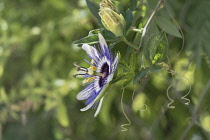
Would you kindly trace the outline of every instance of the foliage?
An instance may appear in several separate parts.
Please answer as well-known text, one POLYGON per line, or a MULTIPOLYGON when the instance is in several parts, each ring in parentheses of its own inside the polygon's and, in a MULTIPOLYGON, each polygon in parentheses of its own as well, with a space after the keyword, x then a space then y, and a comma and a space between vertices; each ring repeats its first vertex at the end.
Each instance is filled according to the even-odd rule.
POLYGON ((154 0, 140 1, 135 0, 113 1, 126 22, 124 37, 116 37, 112 32, 105 29, 98 14, 100 0, 58 0, 45 1, 35 0, 18 0, 14 1, 2 0, 0 4, 0 126, 0 139, 11 140, 61 140, 88 139, 92 140, 101 139, 135 139, 154 139, 158 140, 167 139, 210 139, 210 109, 208 101, 210 97, 210 76, 209 72, 210 64, 210 44, 208 40, 210 27, 209 9, 210 3, 205 0, 198 1, 194 0, 179 1, 169 0, 162 3, 156 8, 159 1, 154 0), (118 66, 118 71, 115 75, 109 92, 104 100, 101 112, 97 118, 93 118, 94 111, 79 112, 83 105, 75 99, 76 95, 82 89, 82 79, 71 78, 76 71, 73 65, 76 61, 85 66, 89 65, 82 59, 88 59, 80 46, 85 43, 92 44, 98 43, 98 32, 103 35, 112 51, 120 53, 121 57, 118 66), (125 88, 123 103, 124 110, 131 122, 126 132, 121 132, 121 125, 127 123, 121 108, 122 87, 125 88), (175 110, 167 107, 169 100, 166 95, 167 89, 172 83, 172 87, 167 90, 174 102, 175 110), (188 97, 191 101, 188 107, 182 98, 189 90, 189 84, 193 87, 188 97), (154 14, 146 29, 145 26, 155 10, 154 14), (148 108, 143 112, 145 103, 148 108), (130 45, 140 47, 139 50, 130 45), (190 83, 183 77, 184 75, 190 83))

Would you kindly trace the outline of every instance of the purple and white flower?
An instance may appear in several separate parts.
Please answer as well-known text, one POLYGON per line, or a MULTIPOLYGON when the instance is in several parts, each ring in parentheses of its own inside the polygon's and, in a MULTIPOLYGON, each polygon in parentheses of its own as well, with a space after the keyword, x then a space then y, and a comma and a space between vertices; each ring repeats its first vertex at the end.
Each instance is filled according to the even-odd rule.
POLYGON ((101 34, 98 34, 99 38, 99 51, 94 47, 91 46, 85 43, 82 47, 86 52, 91 60, 91 62, 86 61, 91 64, 89 68, 82 67, 75 63, 74 64, 77 68, 78 74, 75 74, 74 77, 81 75, 87 79, 83 80, 83 84, 87 84, 87 85, 82 91, 77 94, 76 98, 79 100, 86 100, 85 104, 87 106, 79 110, 84 111, 85 111, 91 108, 91 107, 94 108, 98 105, 96 112, 94 116, 95 118, 99 112, 102 105, 103 100, 106 93, 105 89, 108 87, 109 83, 112 79, 118 63, 118 54, 113 57, 105 41, 105 40, 101 34))

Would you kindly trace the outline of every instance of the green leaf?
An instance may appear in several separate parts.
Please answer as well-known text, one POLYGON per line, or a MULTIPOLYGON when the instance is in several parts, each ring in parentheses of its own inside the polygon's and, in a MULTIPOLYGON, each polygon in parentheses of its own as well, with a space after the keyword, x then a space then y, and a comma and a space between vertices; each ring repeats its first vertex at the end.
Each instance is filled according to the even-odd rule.
POLYGON ((89 35, 97 34, 100 33, 100 29, 96 29, 89 31, 89 35))
POLYGON ((148 68, 143 68, 138 72, 136 73, 134 79, 133 80, 133 84, 134 84, 138 81, 145 76, 150 69, 150 67, 146 67, 148 68))
POLYGON ((116 36, 110 31, 103 29, 102 28, 101 32, 104 37, 110 39, 110 40, 114 38, 116 38, 116 36))
POLYGON ((48 51, 49 47, 49 42, 48 38, 44 37, 46 38, 42 39, 44 40, 36 44, 32 54, 32 64, 36 65, 41 61, 39 60, 43 59, 43 57, 45 57, 48 51))
POLYGON ((132 53, 130 59, 130 67, 134 72, 136 68, 136 61, 137 53, 133 52, 130 53, 132 53))
POLYGON ((132 76, 132 72, 124 72, 126 73, 122 73, 120 74, 110 82, 112 84, 124 79, 128 78, 131 74, 132 76))
POLYGON ((133 15, 131 10, 129 9, 127 10, 126 11, 125 15, 126 27, 125 31, 127 31, 130 27, 132 25, 133 19, 133 15))
POLYGON ((203 60, 202 61, 203 55, 201 54, 205 54, 206 55, 206 59, 205 59, 209 65, 210 57, 210 45, 209 40, 210 32, 210 20, 209 15, 210 11, 209 6, 210 8, 210 1, 201 1, 198 6, 196 6, 194 10, 190 13, 189 12, 189 17, 188 17, 190 25, 190 29, 186 34, 187 39, 186 44, 187 51, 191 53, 190 55, 192 60, 196 61, 196 63, 199 67, 201 65, 203 60))
POLYGON ((84 43, 88 44, 92 44, 97 43, 99 39, 98 38, 98 34, 93 34, 91 35, 90 35, 81 39, 74 42, 74 44, 86 44, 84 43))
POLYGON ((160 65, 156 64, 155 64, 153 65, 152 66, 150 69, 151 72, 156 72, 164 68, 160 65))
POLYGON ((162 34, 164 35, 158 37, 159 39, 159 41, 156 48, 153 49, 155 49, 155 53, 151 54, 152 58, 152 64, 162 61, 166 57, 168 49, 168 43, 167 38, 165 34, 162 34))
POLYGON ((178 25, 173 24, 170 20, 164 17, 158 16, 156 19, 156 21, 159 27, 167 33, 173 36, 175 36, 179 38, 183 38, 182 37, 177 26, 178 25))
POLYGON ((168 41, 166 36, 164 32, 162 30, 162 32, 158 34, 160 35, 154 35, 148 39, 147 38, 148 45, 147 43, 147 47, 144 47, 144 54, 145 58, 150 65, 155 64, 153 63, 161 62, 166 57, 168 49, 168 41))
POLYGON ((133 12, 136 8, 137 6, 137 0, 130 0, 130 8, 133 12))
POLYGON ((153 65, 151 64, 150 55, 150 50, 149 52, 150 48, 151 38, 150 38, 147 36, 144 37, 143 46, 143 51, 144 57, 147 63, 150 63, 148 64, 153 65))
POLYGON ((99 12, 99 8, 101 8, 98 6, 100 5, 91 0, 86 0, 87 5, 91 12, 98 20, 99 21, 101 21, 101 19, 98 13, 99 12))
POLYGON ((0 97, 0 103, 3 103, 1 102, 6 103, 8 102, 8 97, 4 89, 5 88, 0 87, 0 95, 1 99, 0 97))
POLYGON ((112 50, 116 44, 119 44, 117 43, 121 42, 120 38, 119 40, 117 40, 114 42, 109 44, 109 49, 112 50))
POLYGON ((67 111, 67 110, 64 104, 61 103, 56 110, 56 117, 58 121, 61 125, 61 126, 66 127, 68 127, 70 123, 69 122, 67 111))
POLYGON ((121 60, 120 61, 118 65, 125 69, 130 71, 131 70, 129 66, 125 61, 121 60))
POLYGON ((207 42, 205 42, 204 46, 204 50, 206 54, 208 62, 209 60, 210 62, 210 47, 209 47, 207 42))

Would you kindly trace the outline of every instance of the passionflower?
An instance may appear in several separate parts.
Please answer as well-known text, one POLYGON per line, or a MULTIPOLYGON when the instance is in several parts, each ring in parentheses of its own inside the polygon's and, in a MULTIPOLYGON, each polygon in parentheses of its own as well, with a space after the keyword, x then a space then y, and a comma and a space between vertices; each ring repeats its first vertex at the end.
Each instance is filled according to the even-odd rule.
POLYGON ((90 62, 86 61, 90 64, 89 68, 79 66, 76 62, 74 64, 77 68, 78 74, 72 75, 76 78, 79 74, 86 78, 83 82, 86 86, 82 91, 77 94, 76 98, 79 100, 86 100, 85 104, 87 106, 79 110, 84 111, 85 111, 91 108, 96 108, 97 106, 97 109, 94 116, 95 117, 97 116, 101 108, 104 97, 106 93, 106 90, 109 85, 109 83, 113 78, 118 62, 118 55, 113 56, 110 51, 102 35, 100 33, 98 34, 99 40, 99 51, 94 47, 87 44, 84 44, 82 47, 83 50, 85 50, 91 60, 90 62))

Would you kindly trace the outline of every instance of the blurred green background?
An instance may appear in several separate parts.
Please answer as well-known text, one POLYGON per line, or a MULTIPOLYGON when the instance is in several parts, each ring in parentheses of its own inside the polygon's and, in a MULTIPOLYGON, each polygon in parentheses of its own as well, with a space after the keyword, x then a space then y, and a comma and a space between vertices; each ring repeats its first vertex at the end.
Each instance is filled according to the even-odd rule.
MULTIPOLYGON (((167 0, 167 6, 183 30, 185 37, 185 45, 181 54, 177 57, 175 57, 181 48, 182 39, 169 36, 169 56, 174 61, 171 61, 172 69, 179 73, 175 75, 175 81, 173 87, 169 90, 169 94, 175 99, 174 105, 175 109, 166 108, 169 101, 166 94, 167 89, 172 82, 172 77, 167 71, 163 70, 149 74, 144 82, 126 88, 123 100, 123 106, 125 111, 131 122, 131 125, 127 126, 128 131, 122 132, 121 125, 128 123, 122 111, 121 101, 122 89, 122 82, 115 84, 109 92, 104 101, 101 112, 97 118, 93 117, 95 110, 89 110, 85 112, 80 112, 80 108, 84 108, 84 103, 76 99, 76 94, 83 89, 82 83, 82 79, 75 79, 71 76, 77 72, 72 62, 77 62, 83 66, 89 66, 83 60, 88 58, 82 49, 73 44, 74 41, 86 36, 90 30, 101 28, 97 23, 97 19, 93 16, 87 7, 85 0, 0 0, 0 114, 0 140, 124 140, 128 139, 137 140, 163 140, 167 139, 174 140, 206 140, 210 139, 210 108, 209 104, 210 94, 210 44, 209 40, 210 34, 210 2, 207 0, 167 0), (188 92, 190 83, 181 75, 183 75, 190 81, 192 88, 190 93, 187 97, 191 100, 190 104, 186 106, 181 98, 188 92), (143 112, 145 103, 147 106, 147 110, 143 112), (135 89, 134 101, 132 98, 135 89)), ((124 6, 129 5, 129 0, 121 1, 124 6)), ((117 47, 116 50, 121 51, 124 47, 117 47)), ((100 0, 95 1, 99 4, 100 0)))

